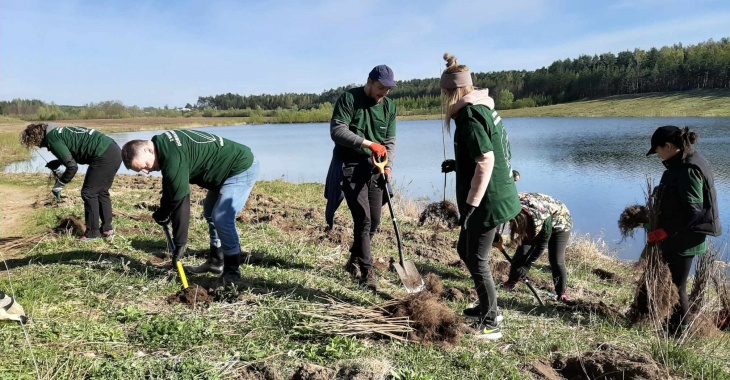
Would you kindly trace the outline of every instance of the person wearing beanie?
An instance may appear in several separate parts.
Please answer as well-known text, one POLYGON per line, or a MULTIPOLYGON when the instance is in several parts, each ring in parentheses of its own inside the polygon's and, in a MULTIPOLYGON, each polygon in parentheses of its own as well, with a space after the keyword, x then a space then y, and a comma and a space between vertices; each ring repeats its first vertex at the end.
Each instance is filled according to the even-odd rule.
POLYGON ((112 218, 113 220, 112 204, 109 192, 121 163, 120 148, 112 138, 95 130, 81 127, 64 127, 43 123, 35 123, 27 126, 20 134, 20 143, 27 148, 43 147, 47 149, 57 158, 47 163, 46 167, 50 169, 57 178, 51 192, 56 199, 60 199, 63 188, 73 179, 78 170, 78 164, 89 165, 84 180, 81 190, 81 196, 84 204, 85 228, 84 235, 78 240, 85 242, 103 238, 109 238, 113 236, 112 218), (61 166, 65 166, 65 170, 60 170, 61 166))
MULTIPOLYGON (((365 85, 345 91, 336 102, 330 124, 330 135, 335 144, 333 155, 333 163, 330 170, 342 170, 341 182, 336 180, 328 181, 329 186, 341 186, 344 197, 353 218, 353 242, 350 249, 350 256, 345 268, 352 277, 359 280, 360 284, 374 291, 378 288, 377 280, 372 263, 371 241, 380 224, 383 202, 383 191, 386 185, 371 160, 371 156, 376 156, 379 160, 387 159, 385 172, 390 180, 396 153, 396 121, 397 109, 395 103, 386 96, 396 85, 392 69, 386 65, 378 65, 371 70, 365 85)), ((328 198, 328 202, 337 202, 339 192, 336 188, 328 193, 335 194, 328 198)))
POLYGON ((693 147, 699 136, 687 128, 679 128, 675 126, 661 126, 652 134, 650 149, 646 155, 656 154, 661 160, 666 169, 652 195, 657 206, 657 224, 647 236, 649 244, 658 245, 671 273, 673 283, 677 286, 679 295, 679 308, 675 308, 668 327, 671 334, 681 334, 691 324, 690 311, 690 302, 686 288, 694 257, 707 253, 706 236, 720 236, 722 232, 713 173, 709 162, 693 147))
POLYGON ((458 65, 455 57, 445 54, 447 68, 442 74, 440 83, 444 96, 444 128, 451 134, 450 124, 453 119, 455 125, 454 142, 455 159, 444 160, 441 167, 443 173, 456 171, 456 198, 460 216, 459 224, 461 228, 457 245, 458 254, 466 265, 473 279, 479 299, 478 310, 465 310, 465 315, 476 312, 479 321, 477 325, 479 332, 476 336, 483 339, 498 339, 502 337, 499 324, 501 317, 497 304, 497 294, 489 263, 489 252, 498 227, 518 215, 521 209, 510 160, 511 154, 508 137, 501 118, 494 108, 494 101, 488 94, 488 90, 475 90, 468 66, 458 65))

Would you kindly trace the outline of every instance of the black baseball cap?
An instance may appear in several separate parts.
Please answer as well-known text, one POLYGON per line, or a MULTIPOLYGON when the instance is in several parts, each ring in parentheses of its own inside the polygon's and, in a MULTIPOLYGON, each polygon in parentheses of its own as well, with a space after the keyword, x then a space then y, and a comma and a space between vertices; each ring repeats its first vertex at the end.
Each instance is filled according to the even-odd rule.
POLYGON ((680 132, 679 128, 675 126, 662 126, 657 129, 654 133, 651 138, 651 147, 645 156, 648 156, 656 153, 656 148, 665 144, 668 142, 670 142, 673 137, 680 132))
POLYGON ((379 81, 383 86, 388 87, 396 87, 396 83, 394 78, 394 74, 391 68, 386 65, 378 65, 373 68, 369 74, 369 79, 379 81))

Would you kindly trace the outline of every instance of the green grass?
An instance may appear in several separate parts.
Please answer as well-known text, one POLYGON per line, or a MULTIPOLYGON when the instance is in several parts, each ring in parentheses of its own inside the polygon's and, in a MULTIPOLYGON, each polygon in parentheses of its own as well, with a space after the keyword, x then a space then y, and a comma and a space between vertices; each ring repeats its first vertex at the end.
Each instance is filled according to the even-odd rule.
MULTIPOLYGON (((115 240, 79 244, 73 236, 48 237, 18 252, 1 252, 10 270, 0 272, 0 288, 9 292, 11 280, 14 293, 33 321, 25 326, 28 342, 20 325, 3 322, 0 326, 0 379, 155 378, 205 379, 236 378, 245 367, 264 363, 289 378, 301 363, 312 363, 337 369, 359 365, 392 379, 526 379, 526 367, 539 361, 549 362, 552 353, 579 354, 605 342, 652 355, 678 377, 712 379, 727 376, 730 345, 727 335, 681 343, 663 339, 647 329, 629 328, 602 316, 562 310, 550 301, 546 307, 538 307, 524 285, 515 293, 499 292, 499 304, 505 313, 504 338, 494 344, 466 338, 458 346, 446 347, 369 338, 361 336, 347 337, 308 333, 303 327, 311 318, 302 313, 315 303, 324 303, 323 297, 332 297, 356 305, 367 306, 404 293, 395 273, 380 272, 382 292, 377 295, 361 290, 342 270, 351 236, 347 232, 343 244, 320 239, 324 234, 322 185, 259 182, 244 215, 270 216, 270 222, 238 224, 243 249, 263 258, 262 264, 241 267, 244 280, 231 300, 193 309, 169 304, 166 299, 180 288, 176 273, 153 260, 165 253, 166 245, 159 225, 121 217, 115 218, 115 240)), ((574 297, 603 301, 626 309, 634 291, 630 279, 636 277, 629 267, 603 255, 585 239, 572 245, 568 254, 569 288, 574 297), (598 267, 618 273, 627 280, 620 284, 601 281, 590 271, 598 267)), ((143 202, 156 203, 159 193, 152 182, 134 183, 130 176, 120 176, 112 189, 115 211, 141 218, 150 214, 137 206, 143 202)), ((62 215, 84 215, 78 194, 80 179, 67 186, 67 199, 57 206, 47 198, 48 206, 30 210, 27 217, 34 221, 27 234, 51 228, 62 215)), ((440 273, 446 285, 467 288, 474 285, 466 271, 412 255, 427 242, 405 238, 405 249, 423 273, 440 273)), ((202 191, 192 193, 193 204, 189 248, 193 253, 207 249, 207 224, 200 218, 202 191)), ((372 247, 376 258, 396 257, 391 221, 386 217, 372 247)), ((398 219, 404 236, 440 234, 455 242, 456 231, 436 231, 416 225, 417 215, 407 214, 398 219)), ((29 189, 46 186, 45 177, 26 175, 0 175, 0 186, 10 183, 29 189)), ((531 272, 545 281, 551 277, 547 261, 539 261, 531 272)), ((352 225, 344 205, 335 218, 338 225, 352 225)), ((213 284, 215 276, 189 276, 190 283, 213 284)), ((459 313, 469 302, 448 302, 451 309, 459 313)), ((198 264, 200 259, 184 258, 185 265, 198 264)))
POLYGON ((499 111, 503 116, 510 117, 730 117, 730 89, 717 89, 713 90, 699 90, 678 92, 654 93, 615 96, 574 102, 549 106, 499 111))

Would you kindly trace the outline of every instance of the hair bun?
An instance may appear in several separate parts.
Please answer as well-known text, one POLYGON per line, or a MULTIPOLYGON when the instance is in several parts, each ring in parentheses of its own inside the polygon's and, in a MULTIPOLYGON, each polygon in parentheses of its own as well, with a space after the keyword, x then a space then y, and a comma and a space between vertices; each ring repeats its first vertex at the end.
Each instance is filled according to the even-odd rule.
POLYGON ((445 53, 443 57, 443 58, 446 62, 446 66, 447 68, 458 65, 457 64, 457 58, 452 55, 448 53, 445 53))

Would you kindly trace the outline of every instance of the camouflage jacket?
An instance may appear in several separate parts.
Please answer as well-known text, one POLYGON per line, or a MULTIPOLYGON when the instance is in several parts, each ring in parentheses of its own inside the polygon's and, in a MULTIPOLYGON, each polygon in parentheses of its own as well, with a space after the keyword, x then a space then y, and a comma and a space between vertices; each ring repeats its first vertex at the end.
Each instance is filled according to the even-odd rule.
POLYGON ((572 227, 572 219, 568 209, 562 202, 545 194, 533 193, 520 193, 519 196, 523 209, 527 211, 533 218, 535 225, 535 234, 539 233, 547 221, 552 217, 552 230, 557 231, 569 231, 572 227))

